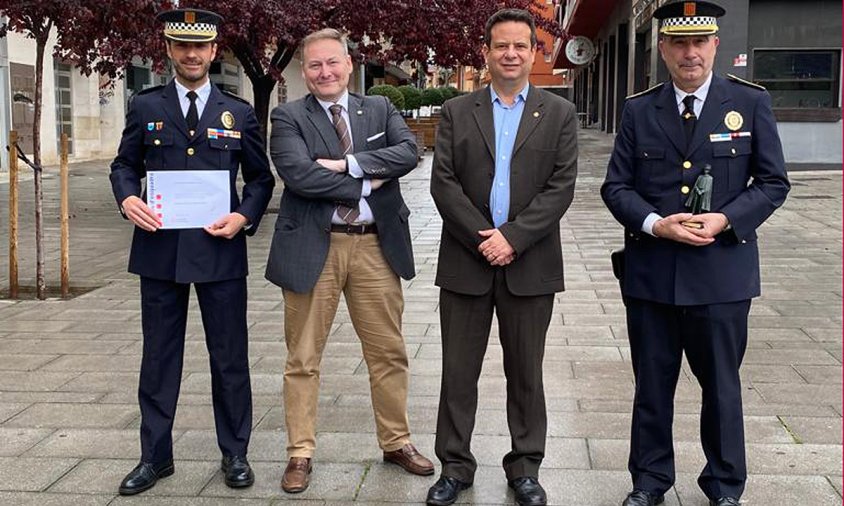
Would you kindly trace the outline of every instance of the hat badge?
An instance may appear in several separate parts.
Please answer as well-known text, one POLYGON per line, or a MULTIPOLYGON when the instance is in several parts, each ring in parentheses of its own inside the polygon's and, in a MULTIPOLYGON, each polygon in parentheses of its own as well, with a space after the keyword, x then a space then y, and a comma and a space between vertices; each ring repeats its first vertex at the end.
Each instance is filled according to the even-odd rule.
POLYGON ((196 21, 196 13, 192 11, 186 11, 185 14, 185 23, 190 24, 194 24, 196 21))
POLYGON ((684 5, 684 16, 688 17, 695 16, 696 14, 696 3, 694 2, 685 2, 684 5))
POLYGON ((732 131, 738 131, 742 127, 743 123, 743 118, 739 112, 735 111, 731 111, 726 114, 724 122, 727 127, 732 131))
POLYGON ((233 115, 230 111, 224 111, 221 116, 221 121, 223 125, 227 129, 232 129, 235 124, 235 119, 233 115))

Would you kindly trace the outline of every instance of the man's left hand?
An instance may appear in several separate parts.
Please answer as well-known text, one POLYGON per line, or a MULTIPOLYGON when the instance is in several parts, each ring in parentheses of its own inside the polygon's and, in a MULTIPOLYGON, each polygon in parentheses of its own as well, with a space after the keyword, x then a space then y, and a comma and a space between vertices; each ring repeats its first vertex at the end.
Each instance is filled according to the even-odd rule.
POLYGON ((489 229, 479 231, 480 236, 487 238, 478 246, 478 251, 486 258, 490 265, 497 266, 502 266, 511 263, 515 258, 515 251, 508 241, 498 229, 489 229))
POLYGON ((347 170, 347 166, 345 157, 339 160, 323 159, 317 159, 316 163, 334 172, 339 173, 345 173, 347 170))
POLYGON ((727 217, 722 213, 707 213, 695 215, 690 219, 686 221, 690 223, 697 223, 703 226, 699 228, 687 228, 690 232, 700 237, 707 238, 713 238, 724 230, 729 223, 727 217))
POLYGON ((214 236, 229 239, 233 238, 242 228, 248 224, 247 218, 241 214, 236 212, 233 212, 221 218, 209 226, 205 227, 206 232, 214 236))

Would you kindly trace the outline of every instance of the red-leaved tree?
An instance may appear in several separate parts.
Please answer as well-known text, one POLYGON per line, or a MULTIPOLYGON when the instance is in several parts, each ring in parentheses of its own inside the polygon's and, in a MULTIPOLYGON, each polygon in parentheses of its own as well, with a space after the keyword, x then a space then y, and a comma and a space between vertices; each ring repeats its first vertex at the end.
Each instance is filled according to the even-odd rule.
MULTIPOLYGON (((371 59, 383 62, 417 61, 422 63, 431 62, 442 66, 469 65, 480 67, 483 63, 481 48, 484 23, 488 16, 501 7, 525 8, 533 12, 539 26, 558 37, 563 33, 555 22, 543 18, 534 0, 402 0, 386 2, 381 0, 230 0, 226 2, 215 0, 180 1, 180 7, 192 7, 215 11, 225 18, 218 41, 221 50, 228 50, 237 58, 252 85, 256 113, 265 138, 271 95, 284 70, 294 57, 300 41, 310 32, 327 26, 344 30, 355 45, 355 56, 360 63, 371 59)), ((99 40, 96 49, 78 52, 83 44, 75 44, 62 55, 84 69, 115 77, 136 56, 152 61, 157 69, 163 68, 165 53, 160 25, 154 21, 154 12, 171 8, 172 2, 149 0, 102 0, 89 23, 72 32, 72 41, 87 37, 99 40)))

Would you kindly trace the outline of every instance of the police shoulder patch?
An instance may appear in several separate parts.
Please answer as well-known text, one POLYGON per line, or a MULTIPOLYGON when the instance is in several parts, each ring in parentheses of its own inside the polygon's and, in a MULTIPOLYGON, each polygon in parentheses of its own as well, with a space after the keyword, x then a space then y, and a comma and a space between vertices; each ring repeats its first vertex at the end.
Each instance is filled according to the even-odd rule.
POLYGON ((241 97, 235 94, 228 91, 224 90, 221 89, 220 91, 227 96, 241 102, 251 106, 251 105, 248 101, 241 97))
POLYGON ((660 83, 656 85, 643 91, 638 92, 627 96, 626 99, 627 100, 634 98, 635 98, 649 94, 654 92, 664 85, 664 83, 660 83))
POLYGON ((760 90, 765 91, 766 89, 765 87, 756 83, 749 81, 745 80, 734 75, 728 73, 726 75, 728 79, 734 82, 741 84, 760 90))

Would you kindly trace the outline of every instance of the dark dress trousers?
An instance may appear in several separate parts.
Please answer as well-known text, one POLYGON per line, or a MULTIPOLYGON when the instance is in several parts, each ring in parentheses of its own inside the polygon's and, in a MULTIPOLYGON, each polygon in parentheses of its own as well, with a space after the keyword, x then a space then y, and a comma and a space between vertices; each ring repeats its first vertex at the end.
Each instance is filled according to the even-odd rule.
POLYGON ((688 147, 671 81, 627 99, 601 194, 608 208, 625 229, 622 292, 627 308, 627 324, 636 383, 629 464, 634 487, 659 496, 670 488, 675 480, 672 439, 673 399, 684 351, 702 390, 701 439, 707 462, 698 483, 709 498, 742 496, 746 474, 739 369, 746 346, 750 299, 760 294, 760 284, 756 229, 783 203, 790 188, 769 94, 758 86, 735 79, 714 76, 688 147), (697 247, 654 237, 640 230, 645 219, 652 211, 664 217, 685 211, 687 193, 708 163, 713 179, 711 211, 726 214, 731 228, 719 234, 711 245, 697 247))
POLYGON ((564 290, 563 267, 559 222, 573 199, 577 157, 577 128, 573 104, 534 86, 529 87, 512 154, 510 168, 510 204, 508 221, 498 229, 516 251, 516 259, 506 267, 492 267, 477 249, 483 239, 477 231, 495 228, 489 209, 490 192, 495 170, 495 137, 491 96, 488 88, 446 102, 442 110, 432 171, 431 192, 443 222, 435 285, 440 287, 443 369, 435 448, 443 467, 443 474, 472 483, 477 464, 469 448, 478 402, 477 385, 488 341, 493 311, 497 315, 507 381, 507 415, 513 448, 502 460, 508 479, 537 476, 544 452, 547 425, 542 375, 545 337, 553 306, 553 293, 564 290))
POLYGON ((131 101, 118 154, 111 166, 110 180, 118 206, 130 195, 144 196, 142 182, 149 170, 224 170, 229 172, 232 210, 246 216, 251 226, 231 239, 214 237, 201 229, 159 230, 151 233, 135 227, 129 262, 129 271, 141 276, 141 298, 144 341, 139 390, 142 461, 158 463, 172 458, 172 428, 180 385, 190 283, 194 284, 201 312, 210 359, 214 412, 219 446, 224 455, 245 455, 251 429, 252 411, 247 349, 246 300, 247 252, 246 237, 255 233, 271 196, 275 181, 270 170, 254 111, 247 101, 220 91, 214 84, 194 135, 190 137, 180 106, 175 83, 142 91, 131 101), (232 130, 240 133, 240 138, 229 137, 211 138, 208 128, 232 130), (239 168, 243 179, 242 200, 238 193, 236 184, 239 168), (223 115, 234 118, 234 126, 223 124, 223 115))
MULTIPOLYGON (((277 107, 272 114, 273 129, 269 146, 274 164, 285 183, 265 274, 266 278, 280 287, 298 293, 306 293, 312 290, 323 270, 330 244, 331 217, 338 203, 355 206, 360 199, 363 180, 330 171, 314 161, 320 158, 340 160, 342 152, 336 132, 326 113, 312 94, 302 99, 277 107)), ((415 274, 408 220, 410 213, 401 195, 399 179, 416 167, 416 139, 398 112, 385 97, 377 96, 366 97, 349 92, 349 117, 355 157, 367 178, 389 180, 365 198, 374 216, 382 252, 392 270, 403 279, 412 279, 415 274)))

